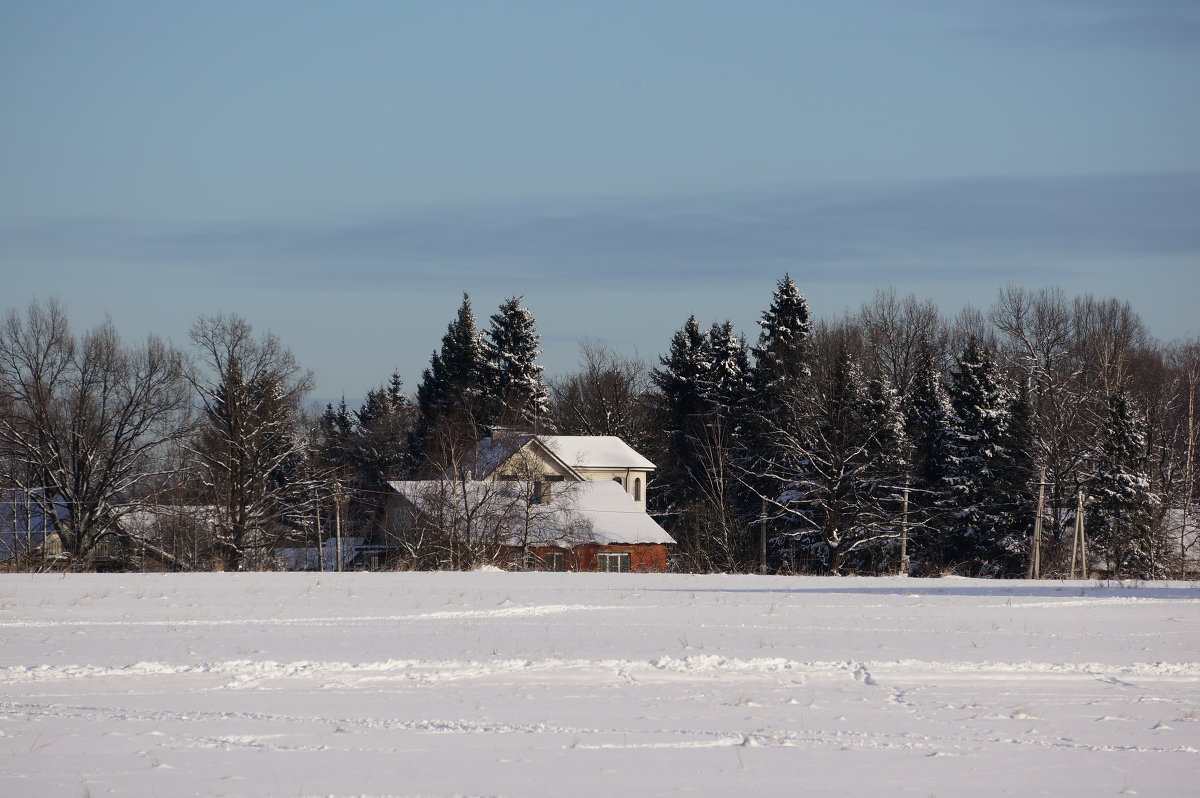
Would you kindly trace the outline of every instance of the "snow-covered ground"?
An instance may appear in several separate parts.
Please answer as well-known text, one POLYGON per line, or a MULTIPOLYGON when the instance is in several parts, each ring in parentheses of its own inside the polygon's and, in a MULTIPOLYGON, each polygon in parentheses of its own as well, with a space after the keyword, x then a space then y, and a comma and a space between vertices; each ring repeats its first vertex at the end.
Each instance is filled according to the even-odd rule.
POLYGON ((1178 583, 1125 586, 1092 583, 481 572, 427 573, 0 576, 0 795, 452 796, 808 795, 1196 795, 1200 784, 1200 587, 1178 583))

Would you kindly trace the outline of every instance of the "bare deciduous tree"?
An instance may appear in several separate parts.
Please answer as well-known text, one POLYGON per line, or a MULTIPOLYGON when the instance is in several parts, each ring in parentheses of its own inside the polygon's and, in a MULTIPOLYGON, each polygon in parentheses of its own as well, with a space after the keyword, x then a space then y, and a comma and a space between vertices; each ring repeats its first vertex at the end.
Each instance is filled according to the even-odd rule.
POLYGON ((138 489, 159 481, 166 469, 168 450, 189 431, 189 398, 180 353, 153 336, 137 347, 124 345, 110 320, 78 337, 71 332, 65 310, 52 300, 46 304, 32 303, 24 315, 11 310, 0 331, 0 462, 7 468, 7 480, 26 495, 40 498, 45 516, 58 516, 57 535, 68 567, 82 567, 100 544, 115 533, 121 517, 132 510, 130 500, 138 489))
POLYGON ((272 334, 255 335, 250 324, 237 316, 200 317, 189 333, 200 354, 200 365, 189 374, 204 410, 203 426, 191 452, 202 493, 214 507, 217 520, 213 550, 217 568, 235 570, 254 565, 253 555, 266 552, 287 532, 293 515, 304 517, 308 492, 297 472, 303 462, 305 445, 300 432, 301 401, 311 385, 311 375, 300 368, 291 352, 272 334))
POLYGON ((624 357, 596 342, 584 341, 580 344, 580 366, 578 371, 550 383, 552 421, 559 433, 571 435, 610 435, 620 437, 638 451, 648 450, 653 427, 646 399, 650 387, 646 363, 636 358, 624 357))

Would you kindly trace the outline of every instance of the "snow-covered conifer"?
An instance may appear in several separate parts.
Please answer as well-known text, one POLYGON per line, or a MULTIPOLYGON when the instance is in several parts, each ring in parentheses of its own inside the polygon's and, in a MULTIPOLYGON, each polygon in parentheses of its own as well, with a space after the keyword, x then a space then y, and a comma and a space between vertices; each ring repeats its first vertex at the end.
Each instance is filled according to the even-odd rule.
POLYGON ((1003 484, 999 470, 1004 465, 1004 445, 1010 422, 1009 395, 1001 383, 990 351, 971 338, 952 371, 949 397, 953 415, 949 426, 941 477, 944 496, 942 500, 945 510, 941 550, 943 562, 964 565, 979 573, 999 573, 1010 567, 1013 553, 1006 537, 1003 484))
POLYGON ((750 371, 748 351, 744 338, 734 332, 732 322, 713 323, 708 335, 708 371, 703 392, 709 411, 728 417, 741 414, 750 390, 750 371))
POLYGON ((652 370, 651 379, 661 392, 672 421, 672 429, 682 433, 685 420, 699 415, 706 409, 704 399, 706 395, 711 367, 711 354, 708 337, 700 328, 694 316, 690 316, 684 326, 673 335, 668 356, 660 357, 661 368, 652 370))
POLYGON ((431 426, 459 411, 475 414, 485 384, 487 360, 482 334, 476 329, 476 318, 472 310, 468 295, 464 294, 462 303, 456 317, 443 337, 440 351, 432 354, 429 368, 424 370, 421 384, 418 388, 418 403, 424 424, 431 426))
POLYGON ((790 276, 786 275, 778 283, 768 310, 763 313, 759 323, 761 328, 757 347, 753 349, 754 360, 753 377, 755 391, 766 401, 770 401, 766 396, 783 393, 797 380, 809 375, 808 351, 812 328, 808 303, 790 276))
POLYGON ((1089 508, 1089 538, 1100 547, 1117 577, 1156 577, 1155 566, 1160 565, 1152 523, 1154 511, 1160 501, 1152 490, 1146 468, 1144 420, 1133 407, 1123 390, 1109 397, 1106 422, 1102 430, 1095 476, 1087 487, 1093 501, 1089 508))
POLYGON ((518 423, 525 426, 534 426, 546 415, 548 408, 548 392, 542 381, 543 367, 536 362, 542 350, 538 347, 540 340, 532 312, 521 304, 521 297, 514 297, 505 301, 491 318, 486 342, 486 354, 488 361, 487 389, 492 406, 490 415, 498 422, 504 424, 518 423))

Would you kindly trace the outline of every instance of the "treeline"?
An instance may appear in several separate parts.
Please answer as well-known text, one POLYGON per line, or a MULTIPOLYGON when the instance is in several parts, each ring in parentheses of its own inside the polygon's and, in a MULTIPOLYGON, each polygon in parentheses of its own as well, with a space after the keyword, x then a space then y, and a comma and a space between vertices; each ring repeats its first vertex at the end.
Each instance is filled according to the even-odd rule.
POLYGON ((1083 552, 1075 545, 1077 509, 1082 502, 1090 569, 1116 577, 1164 577, 1196 569, 1186 524, 1196 524, 1197 446, 1200 441, 1200 346, 1194 341, 1163 346, 1152 338, 1126 301, 1065 297, 1061 291, 1006 288, 987 312, 968 308, 951 320, 942 319, 934 303, 884 290, 862 308, 839 319, 815 322, 794 283, 786 277, 779 283, 752 348, 724 322, 703 330, 693 317, 677 332, 653 377, 655 414, 663 431, 655 509, 678 535, 689 568, 721 570, 778 569, 840 573, 885 573, 900 569, 902 556, 923 571, 1019 577, 1029 572, 1040 488, 1044 496, 1038 573, 1066 575, 1083 552))
POLYGON ((944 319, 933 303, 887 290, 845 317, 816 321, 792 279, 779 282, 751 343, 729 323, 686 320, 655 367, 585 341, 577 371, 545 379, 533 314, 516 298, 505 301, 481 330, 466 295, 411 397, 395 373, 353 408, 344 401, 315 412, 304 407, 312 379, 281 341, 234 316, 201 317, 191 328, 191 349, 182 352, 155 338, 126 345, 111 322, 77 336, 54 301, 9 312, 0 336, 0 529, 33 528, 32 518, 53 518, 56 544, 8 560, 26 567, 167 567, 196 570, 277 568, 282 548, 317 550, 336 535, 387 543, 387 480, 444 475, 472 452, 477 439, 500 429, 619 436, 660 465, 648 492, 651 511, 679 542, 675 557, 681 570, 844 573, 939 572, 1018 577, 1028 572, 1039 489, 1043 490, 1041 574, 1065 575, 1075 554, 1076 508, 1083 504, 1090 568, 1117 577, 1172 577, 1196 569, 1187 524, 1196 522, 1200 428, 1200 343, 1160 344, 1126 303, 1009 287, 990 308, 944 319))

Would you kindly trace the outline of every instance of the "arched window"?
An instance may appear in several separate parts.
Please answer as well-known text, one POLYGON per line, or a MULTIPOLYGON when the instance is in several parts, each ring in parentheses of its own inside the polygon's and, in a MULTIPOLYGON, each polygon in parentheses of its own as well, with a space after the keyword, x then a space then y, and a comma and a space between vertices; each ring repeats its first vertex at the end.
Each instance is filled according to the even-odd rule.
POLYGON ((641 478, 635 478, 634 483, 634 487, 633 498, 637 501, 641 501, 641 478))
POLYGON ((619 477, 614 477, 612 481, 616 482, 619 485, 623 485, 622 479, 619 477))

